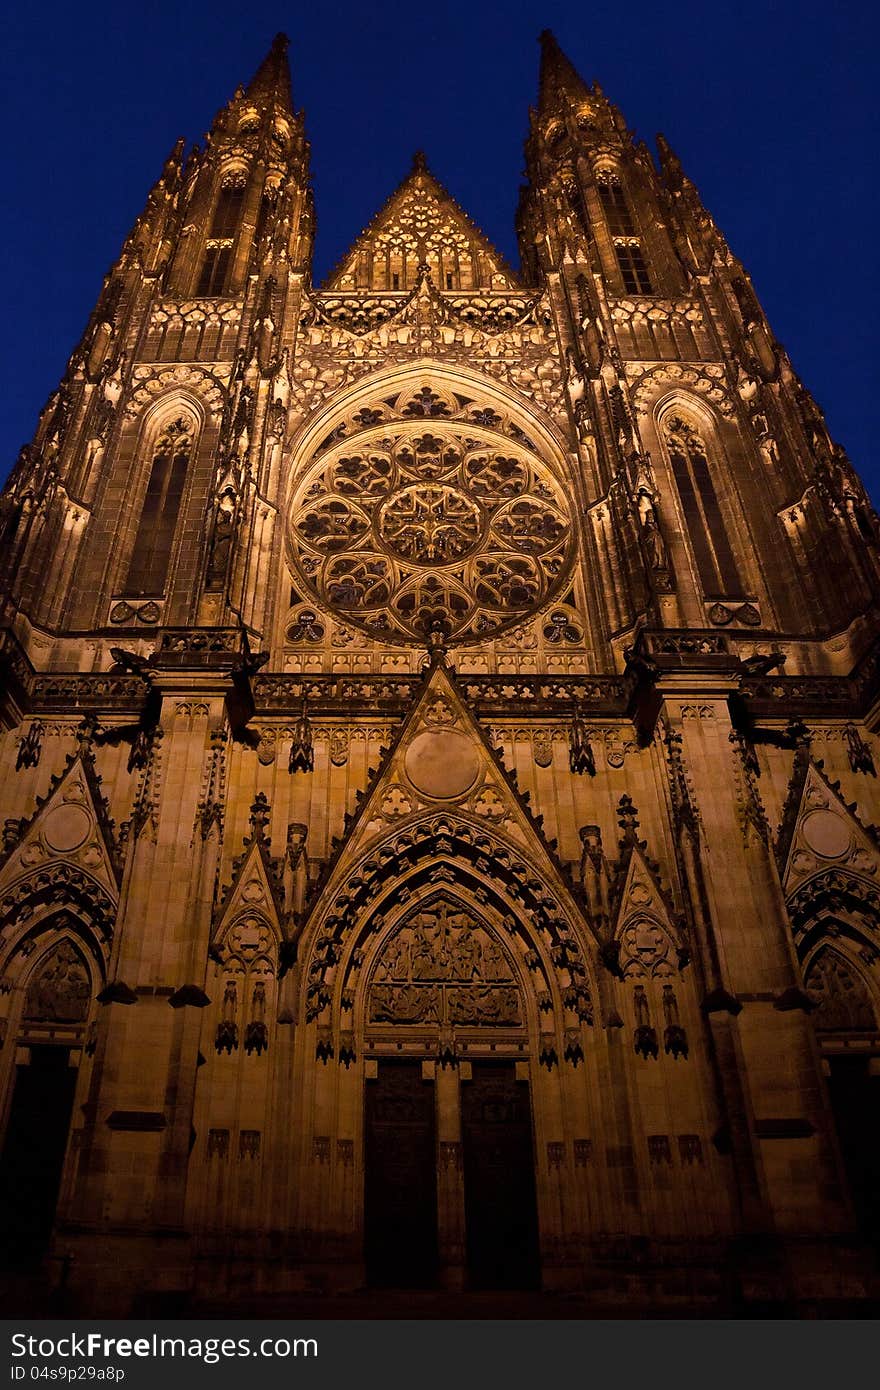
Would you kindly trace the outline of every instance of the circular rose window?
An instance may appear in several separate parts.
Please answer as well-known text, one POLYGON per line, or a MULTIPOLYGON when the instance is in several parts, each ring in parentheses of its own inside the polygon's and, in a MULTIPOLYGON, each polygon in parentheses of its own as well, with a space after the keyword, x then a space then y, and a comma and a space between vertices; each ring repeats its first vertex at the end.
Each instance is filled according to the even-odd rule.
POLYGON ((565 576, 574 539, 570 510, 561 485, 520 429, 494 412, 457 397, 450 402, 425 388, 418 394, 419 411, 408 410, 406 398, 380 404, 336 428, 301 475, 290 512, 288 536, 292 563, 312 596, 350 622, 387 641, 420 641, 436 625, 456 641, 478 640, 522 619, 550 599, 565 576))

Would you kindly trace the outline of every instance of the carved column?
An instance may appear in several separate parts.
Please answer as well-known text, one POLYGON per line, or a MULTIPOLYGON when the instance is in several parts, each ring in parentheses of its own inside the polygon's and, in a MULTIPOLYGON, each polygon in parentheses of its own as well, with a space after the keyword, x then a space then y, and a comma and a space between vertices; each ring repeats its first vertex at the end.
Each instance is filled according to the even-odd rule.
POLYGON ((466 1278, 465 1218, 462 1139, 461 1134, 459 1085, 466 1085, 470 1079, 470 1064, 464 1063, 458 1068, 437 1066, 435 1075, 438 1154, 438 1176, 437 1180, 439 1279, 441 1286, 450 1289, 464 1288, 466 1278))

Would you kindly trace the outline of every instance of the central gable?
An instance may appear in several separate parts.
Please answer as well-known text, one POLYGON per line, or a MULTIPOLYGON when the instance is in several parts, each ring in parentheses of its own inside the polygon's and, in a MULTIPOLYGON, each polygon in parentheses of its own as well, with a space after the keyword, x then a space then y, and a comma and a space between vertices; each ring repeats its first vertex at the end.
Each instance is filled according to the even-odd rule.
POLYGON ((411 173, 384 205, 331 274, 323 288, 328 291, 348 291, 356 289, 390 292, 409 292, 417 285, 419 267, 426 264, 436 287, 442 291, 508 291, 520 288, 516 276, 495 248, 427 169, 423 156, 416 155, 411 173))

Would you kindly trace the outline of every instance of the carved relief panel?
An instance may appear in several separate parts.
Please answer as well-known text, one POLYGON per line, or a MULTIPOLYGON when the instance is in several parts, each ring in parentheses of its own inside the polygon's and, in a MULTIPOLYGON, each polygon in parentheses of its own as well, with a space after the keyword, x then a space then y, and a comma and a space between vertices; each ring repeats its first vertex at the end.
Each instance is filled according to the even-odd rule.
POLYGON ((451 899, 441 898, 411 914, 387 942, 376 965, 369 992, 368 1021, 374 1024, 400 1023, 479 1027, 521 1027, 525 1021, 520 993, 511 962, 489 928, 451 899))

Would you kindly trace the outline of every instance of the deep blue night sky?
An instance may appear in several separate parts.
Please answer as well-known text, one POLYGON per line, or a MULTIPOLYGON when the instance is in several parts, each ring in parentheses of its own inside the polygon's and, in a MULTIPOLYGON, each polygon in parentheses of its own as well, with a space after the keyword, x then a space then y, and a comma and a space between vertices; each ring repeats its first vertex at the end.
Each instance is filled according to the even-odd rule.
POLYGON ((408 169, 414 148, 424 148, 431 168, 496 244, 518 264, 513 224, 529 105, 537 96, 538 31, 549 26, 587 80, 597 78, 643 139, 663 130, 731 243, 751 272, 776 333, 827 414, 830 426, 880 501, 880 465, 871 446, 868 405, 876 393, 875 346, 879 276, 869 243, 876 206, 874 163, 877 138, 877 18, 873 2, 828 4, 826 0, 678 0, 678 4, 493 0, 437 0, 427 5, 333 3, 240 5, 224 0, 71 6, 48 0, 7 10, 0 72, 5 120, 7 213, 1 231, 5 249, 0 474, 5 476, 82 330, 100 284, 176 137, 197 140, 238 83, 248 80, 278 29, 289 33, 295 104, 305 109, 312 150, 318 221, 316 280, 326 273, 408 169))

